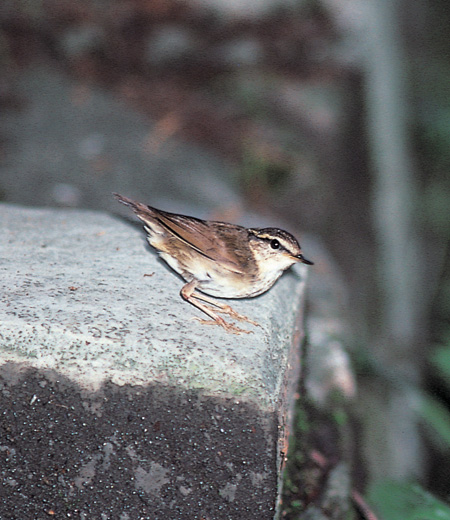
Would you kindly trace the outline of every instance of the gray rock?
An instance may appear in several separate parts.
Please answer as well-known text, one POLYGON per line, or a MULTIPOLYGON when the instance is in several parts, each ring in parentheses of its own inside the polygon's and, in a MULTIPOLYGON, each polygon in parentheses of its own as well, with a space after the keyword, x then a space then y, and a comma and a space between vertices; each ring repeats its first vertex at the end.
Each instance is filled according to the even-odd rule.
POLYGON ((301 317, 306 268, 286 273, 268 293, 252 300, 232 301, 234 309, 260 323, 260 327, 244 324, 254 333, 237 337, 216 326, 205 326, 192 318, 201 317, 199 311, 183 301, 178 294, 183 282, 149 251, 142 231, 101 212, 73 210, 29 209, 1 203, 2 240, 0 252, 0 378, 3 390, 0 399, 8 428, 0 430, 0 446, 5 446, 9 455, 0 472, 10 484, 8 503, 0 503, 0 517, 35 518, 41 510, 76 511, 95 517, 103 513, 114 519, 128 513, 132 518, 274 518, 288 411, 292 406, 299 368, 298 343, 302 336, 301 317))
POLYGON ((1 310, 2 345, 12 360, 31 359, 37 367, 56 368, 82 386, 97 388, 107 379, 119 384, 142 384, 151 380, 159 380, 171 384, 204 389, 209 392, 257 399, 260 405, 275 411, 289 342, 300 306, 304 285, 304 273, 286 273, 273 290, 255 299, 232 301, 235 310, 262 324, 259 329, 247 324, 253 333, 243 338, 227 333, 219 327, 206 327, 191 318, 204 316, 192 306, 184 302, 178 294, 184 282, 160 261, 155 253, 145 246, 145 233, 105 214, 87 211, 30 209, 1 205, 1 218, 3 231, 1 293, 6 304, 1 310))

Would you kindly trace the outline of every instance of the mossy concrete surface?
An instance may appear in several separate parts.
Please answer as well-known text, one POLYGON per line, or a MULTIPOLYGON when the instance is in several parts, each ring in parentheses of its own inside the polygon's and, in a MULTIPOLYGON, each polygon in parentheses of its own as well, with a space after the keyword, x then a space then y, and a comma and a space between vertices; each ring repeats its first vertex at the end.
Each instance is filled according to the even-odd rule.
POLYGON ((183 281, 168 268, 147 245, 142 230, 117 217, 94 211, 33 209, 4 204, 0 206, 2 237, 0 245, 0 380, 2 384, 0 431, 1 470, 5 492, 0 499, 0 518, 44 518, 54 514, 62 517, 119 519, 273 519, 276 513, 287 418, 299 370, 298 348, 302 335, 302 309, 306 269, 302 266, 285 274, 269 292, 255 299, 230 301, 234 309, 259 323, 261 327, 240 323, 253 334, 235 336, 216 326, 204 325, 192 318, 204 316, 178 296, 183 281))

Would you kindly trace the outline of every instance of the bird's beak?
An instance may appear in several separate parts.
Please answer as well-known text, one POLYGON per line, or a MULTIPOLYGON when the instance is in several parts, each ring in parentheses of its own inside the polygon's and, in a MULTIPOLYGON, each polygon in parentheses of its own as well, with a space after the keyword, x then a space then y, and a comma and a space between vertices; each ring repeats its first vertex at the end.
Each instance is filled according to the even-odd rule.
POLYGON ((314 262, 311 261, 306 259, 302 254, 300 254, 294 257, 303 263, 307 265, 314 265, 314 262))

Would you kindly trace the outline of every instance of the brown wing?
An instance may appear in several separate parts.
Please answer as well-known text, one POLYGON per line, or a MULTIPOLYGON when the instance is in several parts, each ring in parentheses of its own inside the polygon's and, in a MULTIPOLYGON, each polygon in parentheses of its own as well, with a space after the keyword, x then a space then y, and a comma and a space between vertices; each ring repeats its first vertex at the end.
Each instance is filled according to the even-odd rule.
POLYGON ((192 217, 170 213, 140 203, 115 193, 115 198, 132 209, 143 222, 152 222, 156 221, 169 233, 202 255, 216 262, 220 263, 222 267, 236 273, 243 273, 243 259, 237 253, 240 248, 235 245, 235 234, 231 230, 237 227, 224 223, 209 222, 192 217))
POLYGON ((225 242, 223 235, 234 226, 224 223, 210 222, 191 217, 169 213, 152 208, 157 215, 158 221, 174 236, 197 251, 204 256, 218 263, 224 268, 237 273, 242 273, 242 263, 239 258, 234 252, 234 244, 229 241, 225 242))

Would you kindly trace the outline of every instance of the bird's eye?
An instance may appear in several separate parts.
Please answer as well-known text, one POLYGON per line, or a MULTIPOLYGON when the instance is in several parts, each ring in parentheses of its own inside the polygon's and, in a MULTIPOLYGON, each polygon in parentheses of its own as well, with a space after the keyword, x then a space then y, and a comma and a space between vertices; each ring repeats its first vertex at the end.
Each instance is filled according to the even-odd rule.
POLYGON ((279 241, 275 239, 273 239, 272 241, 271 239, 270 245, 272 249, 279 249, 280 245, 279 241))

